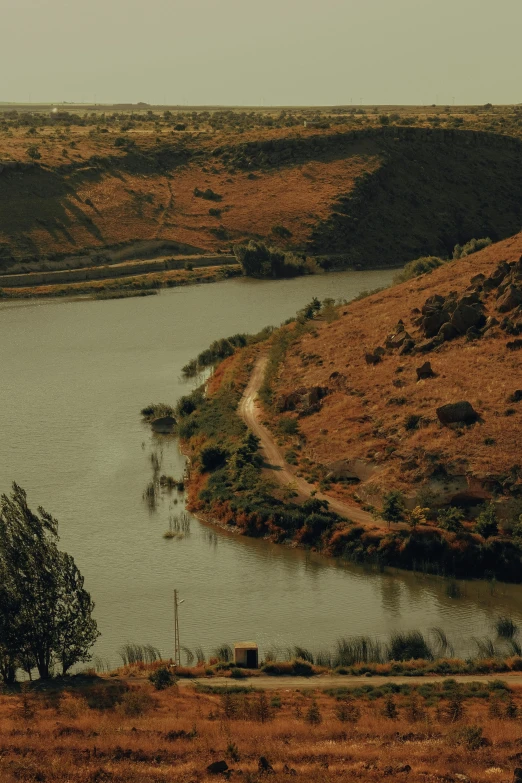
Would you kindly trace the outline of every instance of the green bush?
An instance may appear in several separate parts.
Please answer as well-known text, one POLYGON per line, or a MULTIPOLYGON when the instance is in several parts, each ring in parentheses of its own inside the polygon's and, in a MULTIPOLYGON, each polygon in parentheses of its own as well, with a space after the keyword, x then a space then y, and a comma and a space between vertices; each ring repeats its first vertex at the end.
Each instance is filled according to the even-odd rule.
POLYGON ((149 675, 149 680, 154 686, 156 690, 163 690, 173 686, 176 682, 176 677, 172 671, 165 667, 161 667, 149 675))
POLYGON ((394 277, 394 283, 398 284, 417 277, 421 275, 432 271, 445 263, 444 259, 434 256, 426 256, 414 260, 405 265, 404 269, 394 277))
POLYGON ((492 240, 488 237, 486 238, 476 239, 472 239, 462 246, 458 244, 454 246, 453 255, 453 259, 458 259, 469 255, 479 251, 492 244, 492 240))
POLYGON ((222 466, 226 461, 229 456, 228 451, 220 446, 211 444, 204 447, 200 453, 201 469, 202 472, 211 472, 222 466))
POLYGON ((304 260, 293 255, 269 246, 261 242, 250 241, 247 245, 235 245, 234 254, 243 271, 244 276, 263 278, 286 278, 298 276, 304 274, 306 270, 304 260))
POLYGON ((498 528, 495 505, 492 501, 481 511, 477 518, 475 525, 475 531, 485 538, 488 538, 497 534, 498 532, 498 528))

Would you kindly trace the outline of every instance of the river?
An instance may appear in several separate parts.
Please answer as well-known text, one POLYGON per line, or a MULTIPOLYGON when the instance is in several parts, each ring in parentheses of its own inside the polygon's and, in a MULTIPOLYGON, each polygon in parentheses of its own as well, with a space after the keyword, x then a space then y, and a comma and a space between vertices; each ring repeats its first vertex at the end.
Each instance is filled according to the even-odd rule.
POLYGON ((461 582, 461 598, 448 598, 445 580, 407 573, 376 573, 370 569, 333 562, 316 555, 234 535, 191 520, 189 533, 182 538, 164 539, 169 516, 183 509, 182 494, 163 495, 154 514, 149 512, 141 496, 151 477, 151 453, 160 455, 163 473, 180 476, 185 465, 175 440, 158 440, 141 420, 139 410, 150 402, 174 402, 193 385, 180 379, 180 368, 216 338, 280 323, 313 297, 351 298, 361 291, 389 283, 394 273, 387 271, 337 273, 275 282, 235 279, 219 283, 162 291, 159 296, 108 301, 58 300, 0 303, 0 491, 7 492, 13 479, 27 490, 31 506, 42 505, 60 521, 61 546, 74 555, 96 603, 96 616, 102 635, 96 645, 95 654, 108 665, 118 664, 118 649, 124 642, 151 643, 170 656, 173 648, 173 588, 177 588, 184 602, 180 608, 181 642, 190 648, 200 644, 208 651, 224 642, 255 640, 262 646, 299 644, 316 649, 331 646, 340 635, 371 634, 383 638, 396 629, 443 627, 464 651, 468 638, 490 633, 493 620, 501 612, 522 620, 522 587, 461 582))

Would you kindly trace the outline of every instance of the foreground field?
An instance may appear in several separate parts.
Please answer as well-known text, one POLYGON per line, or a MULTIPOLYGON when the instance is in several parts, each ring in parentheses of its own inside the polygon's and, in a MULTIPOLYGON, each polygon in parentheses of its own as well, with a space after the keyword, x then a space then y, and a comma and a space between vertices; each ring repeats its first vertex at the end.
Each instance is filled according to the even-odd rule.
POLYGON ((458 783, 495 781, 509 783, 522 757, 520 750, 522 692, 498 682, 458 685, 450 679, 438 684, 368 686, 324 692, 311 688, 253 693, 234 685, 220 694, 174 687, 157 693, 148 683, 133 685, 120 681, 74 683, 64 689, 0 696, 0 776, 3 783, 22 781, 97 783, 155 783, 201 781, 224 778, 256 782, 269 775, 275 780, 295 777, 301 781, 376 780, 458 783))

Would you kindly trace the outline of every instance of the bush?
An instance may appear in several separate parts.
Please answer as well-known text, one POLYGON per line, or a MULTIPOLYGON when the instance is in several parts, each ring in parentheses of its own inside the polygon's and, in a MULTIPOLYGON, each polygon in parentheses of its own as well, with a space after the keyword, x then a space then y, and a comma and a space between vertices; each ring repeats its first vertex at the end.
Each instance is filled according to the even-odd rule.
POLYGON ((201 472, 211 472, 223 466, 229 456, 229 453, 221 447, 216 445, 208 445, 202 449, 200 454, 201 466, 201 472))
POLYGON ((173 686, 176 682, 176 677, 172 671, 165 667, 161 667, 149 675, 149 680, 154 686, 155 690, 163 690, 173 686))
POLYGON ((261 242, 250 241, 247 245, 235 245, 234 254, 243 271, 244 276, 263 278, 284 278, 293 277, 304 274, 306 270, 303 260, 289 253, 268 246, 261 242))
POLYGON ((441 266, 446 262, 442 259, 434 256, 426 256, 414 260, 405 265, 404 269, 399 274, 394 277, 394 283, 396 284, 401 283, 424 274, 428 273, 441 266))
POLYGON ((458 244, 455 247, 453 251, 453 259, 458 259, 469 255, 479 251, 492 244, 492 240, 488 237, 479 239, 474 238, 462 246, 458 244))
POLYGON ((464 515, 460 509, 451 506, 446 509, 443 509, 438 512, 437 520, 440 527, 450 532, 458 532, 462 530, 462 522, 464 515))
POLYGON ((475 531, 482 536, 486 538, 496 535, 498 532, 498 528, 495 505, 492 501, 481 511, 477 518, 475 525, 475 531))
POLYGON ((156 701, 150 693, 138 688, 133 688, 125 693, 120 703, 120 709, 126 716, 136 717, 140 716, 148 712, 156 705, 156 701))
POLYGON ((409 632, 397 632, 392 635, 389 643, 388 652, 389 659, 395 661, 402 661, 414 659, 419 659, 432 660, 434 656, 432 651, 428 643, 420 631, 411 631, 409 632))
POLYGON ((284 226, 280 225, 276 225, 272 227, 272 234, 280 238, 285 239, 292 237, 292 232, 284 226))

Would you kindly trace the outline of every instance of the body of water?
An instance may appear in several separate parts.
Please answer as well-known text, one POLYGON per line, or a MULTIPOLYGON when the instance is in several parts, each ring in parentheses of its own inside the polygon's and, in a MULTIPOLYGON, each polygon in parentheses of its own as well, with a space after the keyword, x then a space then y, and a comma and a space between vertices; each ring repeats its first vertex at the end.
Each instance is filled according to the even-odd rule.
POLYGON ((360 567, 339 564, 316 555, 230 534, 192 519, 188 534, 179 539, 163 539, 169 516, 183 510, 183 496, 175 492, 161 497, 156 513, 150 513, 141 496, 152 474, 151 453, 159 455, 164 473, 180 477, 185 463, 174 440, 157 439, 140 419, 140 409, 151 402, 174 403, 193 386, 181 380, 181 367, 217 338, 281 323, 314 297, 351 298, 361 291, 390 283, 392 271, 338 273, 274 282, 236 279, 213 284, 162 291, 160 296, 109 301, 61 301, 1 303, 0 308, 0 491, 7 492, 13 479, 27 490, 31 506, 42 505, 60 521, 61 546, 74 555, 96 604, 96 615, 102 635, 96 646, 96 655, 117 665, 117 648, 126 641, 154 644, 167 656, 173 653, 173 588, 186 600, 180 608, 181 642, 189 647, 201 644, 207 651, 222 643, 255 639, 261 646, 301 644, 316 649, 328 647, 341 635, 370 634, 385 638, 392 630, 442 626, 456 641, 489 633, 495 616, 505 612, 522 621, 522 587, 465 582, 461 599, 448 598, 444 580, 411 574, 382 574, 360 567))

